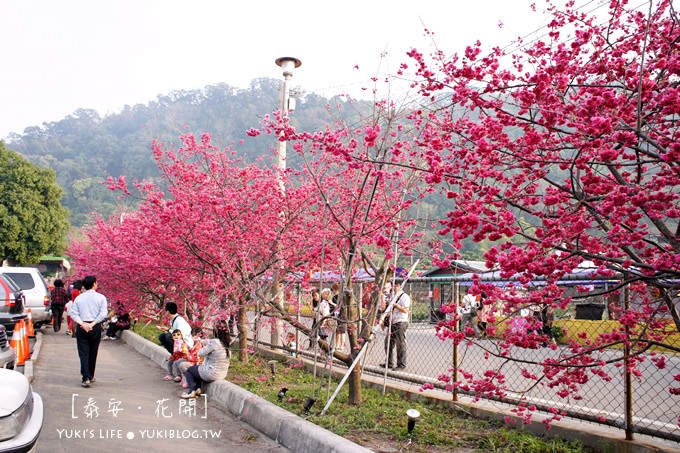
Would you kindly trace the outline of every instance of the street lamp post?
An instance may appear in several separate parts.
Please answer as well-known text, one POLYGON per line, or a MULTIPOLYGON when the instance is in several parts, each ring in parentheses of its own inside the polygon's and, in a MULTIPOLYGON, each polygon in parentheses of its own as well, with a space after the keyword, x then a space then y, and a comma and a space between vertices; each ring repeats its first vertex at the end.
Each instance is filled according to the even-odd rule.
MULTIPOLYGON (((280 108, 282 116, 286 116, 291 109, 290 100, 290 89, 289 85, 294 69, 301 65, 301 61, 292 57, 281 57, 274 62, 282 68, 284 80, 280 87, 280 108)), ((278 147, 277 166, 280 172, 279 183, 281 193, 285 194, 284 176, 286 165, 286 140, 279 140, 278 147)), ((284 333, 282 320, 276 319, 274 328, 271 335, 271 344, 274 346, 282 346, 283 334, 284 333)), ((275 284, 272 288, 272 293, 274 293, 274 302, 282 311, 284 308, 284 294, 281 288, 275 284)), ((281 215, 285 216, 282 210, 281 215)))
MULTIPOLYGON (((290 80, 293 74, 294 69, 299 67, 302 63, 300 60, 292 57, 281 57, 276 60, 275 63, 282 68, 284 80, 280 87, 280 108, 282 115, 286 115, 290 110, 290 80)), ((285 160, 286 158, 286 141, 279 141, 277 161, 277 166, 281 173, 280 185, 282 192, 284 191, 283 176, 286 166, 285 160)))

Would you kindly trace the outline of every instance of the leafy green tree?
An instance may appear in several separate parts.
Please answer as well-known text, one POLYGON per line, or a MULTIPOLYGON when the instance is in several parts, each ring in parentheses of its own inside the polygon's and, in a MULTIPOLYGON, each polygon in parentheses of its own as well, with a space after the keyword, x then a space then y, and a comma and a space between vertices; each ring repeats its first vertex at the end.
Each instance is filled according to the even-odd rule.
POLYGON ((62 189, 56 184, 55 170, 41 168, 27 161, 15 152, 5 148, 5 142, 0 140, 0 258, 9 259, 23 265, 37 263, 42 255, 61 252, 64 248, 64 237, 69 228, 68 211, 61 206, 62 189))

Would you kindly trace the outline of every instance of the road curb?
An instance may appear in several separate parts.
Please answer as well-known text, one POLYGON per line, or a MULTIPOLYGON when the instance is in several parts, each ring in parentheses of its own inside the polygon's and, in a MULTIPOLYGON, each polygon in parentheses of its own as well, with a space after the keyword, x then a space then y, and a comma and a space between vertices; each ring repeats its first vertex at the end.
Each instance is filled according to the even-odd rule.
POLYGON ((35 332, 35 341, 32 354, 30 359, 33 363, 34 362, 38 359, 41 349, 43 341, 43 333, 38 331, 39 332, 35 332))
MULTIPOLYGON (((308 453, 324 452, 333 453, 367 453, 372 451, 305 420, 258 396, 227 381, 216 381, 206 384, 205 388, 206 394, 220 407, 269 437, 281 445, 295 452, 308 453)), ((171 355, 162 346, 155 344, 128 330, 124 330, 121 335, 121 339, 138 352, 162 367, 164 361, 171 355)))
POLYGON ((43 338, 43 334, 40 332, 35 332, 35 342, 33 347, 33 351, 29 359, 24 362, 23 366, 24 368, 23 373, 29 382, 29 383, 33 382, 34 378, 34 369, 33 364, 37 359, 39 355, 42 344, 43 338))

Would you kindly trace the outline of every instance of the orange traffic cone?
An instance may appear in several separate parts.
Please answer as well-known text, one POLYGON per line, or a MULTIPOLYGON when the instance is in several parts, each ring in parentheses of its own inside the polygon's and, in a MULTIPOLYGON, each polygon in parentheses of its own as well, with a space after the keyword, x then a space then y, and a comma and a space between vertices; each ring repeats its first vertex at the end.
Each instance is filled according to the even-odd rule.
POLYGON ((34 326, 33 327, 32 314, 30 307, 28 311, 27 333, 29 337, 35 337, 34 326))
POLYGON ((10 345, 15 351, 17 358, 16 365, 23 365, 25 361, 24 345, 21 339, 21 333, 20 322, 17 322, 14 327, 12 337, 10 341, 10 345))
POLYGON ((22 319, 21 324, 21 331, 22 339, 21 337, 24 347, 24 360, 29 360, 30 358, 30 346, 27 333, 26 324, 22 319))

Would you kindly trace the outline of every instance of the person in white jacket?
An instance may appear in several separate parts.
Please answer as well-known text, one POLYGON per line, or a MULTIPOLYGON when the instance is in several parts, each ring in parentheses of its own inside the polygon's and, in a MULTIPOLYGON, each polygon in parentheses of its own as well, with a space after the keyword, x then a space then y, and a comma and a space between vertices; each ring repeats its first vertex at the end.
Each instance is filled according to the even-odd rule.
POLYGON ((409 314, 411 303, 411 299, 401 288, 401 282, 395 282, 394 287, 394 292, 390 302, 393 306, 390 316, 391 319, 389 324, 390 330, 385 340, 385 348, 387 359, 386 363, 379 366, 383 367, 393 368, 396 370, 402 370, 406 368, 407 349, 406 340, 406 333, 409 323, 409 314), (396 368, 392 363, 393 351, 396 347, 396 368))
POLYGON ((480 333, 475 321, 475 318, 477 314, 478 301, 477 301, 476 297, 468 293, 464 296, 463 301, 463 306, 459 308, 459 313, 461 316, 461 331, 465 331, 467 324, 470 324, 473 329, 476 338, 480 338, 480 333))
POLYGON ((163 332, 158 337, 159 342, 172 354, 174 344, 171 332, 175 330, 180 330, 184 340, 187 344, 189 348, 193 347, 194 343, 191 335, 192 331, 191 327, 187 321, 182 316, 177 313, 177 305, 173 302, 166 302, 165 309, 172 317, 170 327, 160 326, 156 327, 163 332))

